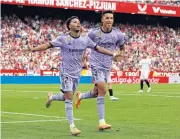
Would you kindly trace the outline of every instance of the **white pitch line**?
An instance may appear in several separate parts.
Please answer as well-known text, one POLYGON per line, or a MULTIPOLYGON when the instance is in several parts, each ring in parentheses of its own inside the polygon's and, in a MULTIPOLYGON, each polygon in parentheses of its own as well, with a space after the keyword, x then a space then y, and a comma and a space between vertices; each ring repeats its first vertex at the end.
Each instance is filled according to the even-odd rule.
MULTIPOLYGON (((176 98, 180 97, 180 96, 174 95, 176 96, 169 95, 168 96, 166 91, 166 95, 160 95, 152 94, 155 93, 162 93, 160 92, 153 92, 153 93, 149 93, 149 94, 145 96, 156 97, 172 97, 176 98)), ((0 90, 3 91, 10 91, 25 92, 42 92, 46 93, 49 91, 35 91, 31 90, 33 91, 27 90, 0 90)), ((121 95, 126 96, 133 96, 140 95, 142 94, 135 92, 131 92, 135 94, 128 94, 130 93, 125 94, 125 92, 121 93, 118 94, 117 92, 116 95, 121 96, 121 95)), ((169 94, 178 94, 178 92, 169 92, 169 94)))
POLYGON ((51 122, 62 121, 66 121, 68 119, 61 119, 59 120, 40 120, 26 121, 19 121, 5 122, 0 122, 2 124, 10 124, 13 123, 11 124, 22 123, 31 123, 44 122, 51 122))
MULTIPOLYGON (((66 117, 55 116, 45 115, 36 114, 24 113, 11 112, 7 112, 3 111, 0 113, 4 114, 3 113, 5 114, 18 115, 33 116, 40 117, 55 118, 66 119, 66 117)), ((74 118, 74 120, 81 120, 78 118, 74 118)))
POLYGON ((168 93, 175 94, 180 94, 180 92, 172 92, 168 91, 170 92, 165 92, 153 91, 154 92, 160 94, 170 94, 168 93))
POLYGON ((7 112, 3 111, 0 113, 4 114, 2 113, 7 114, 20 115, 31 116, 42 117, 55 118, 67 118, 65 117, 53 116, 47 115, 33 114, 27 113, 23 113, 11 112, 7 112))
POLYGON ((47 91, 35 91, 31 90, 33 91, 27 90, 0 90, 6 92, 12 91, 13 93, 14 91, 19 92, 42 92, 47 93, 49 91, 45 90, 47 91))
MULTIPOLYGON (((160 95, 150 94, 145 95, 138 93, 140 94, 118 94, 118 96, 140 96, 153 97, 172 97, 176 98, 180 97, 180 96, 164 95, 160 95)), ((116 93, 116 95, 117 95, 117 94, 116 93)))

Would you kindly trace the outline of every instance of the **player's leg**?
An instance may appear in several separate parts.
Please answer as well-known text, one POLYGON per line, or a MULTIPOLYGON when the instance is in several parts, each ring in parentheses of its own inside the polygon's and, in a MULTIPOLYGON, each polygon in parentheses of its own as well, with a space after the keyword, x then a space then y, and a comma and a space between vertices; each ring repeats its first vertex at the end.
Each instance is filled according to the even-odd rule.
POLYGON ((147 93, 148 92, 152 91, 151 90, 151 87, 149 82, 148 79, 149 74, 148 70, 145 74, 145 80, 144 80, 146 83, 148 87, 147 93))
POLYGON ((112 84, 110 73, 111 72, 106 72, 106 78, 108 86, 109 96, 110 94, 110 100, 111 100, 115 101, 119 99, 120 98, 114 97, 113 93, 112 84))
POLYGON ((144 74, 145 73, 141 72, 140 79, 140 91, 138 92, 143 93, 143 84, 144 78, 144 74))
POLYGON ((77 129, 74 123, 73 112, 73 97, 74 83, 74 79, 70 77, 66 76, 63 75, 62 78, 61 86, 64 93, 65 105, 66 116, 68 120, 70 127, 70 131, 72 135, 77 135, 81 133, 81 131, 77 129))
POLYGON ((94 95, 98 93, 94 93, 96 92, 94 91, 98 89, 94 89, 96 88, 96 86, 93 90, 90 90, 84 93, 82 93, 79 91, 76 92, 76 96, 78 96, 78 99, 82 100, 83 99, 96 98, 97 96, 98 95, 94 95))
MULTIPOLYGON (((98 94, 98 89, 96 83, 93 90, 89 90, 88 92, 84 93, 82 93, 79 91, 76 92, 76 108, 79 108, 82 100, 85 99, 96 98, 98 94)), ((96 81, 100 78, 102 78, 98 76, 103 76, 97 73, 101 70, 99 70, 92 68, 92 77, 94 81, 96 81)))
POLYGON ((59 101, 64 101, 65 99, 64 98, 64 94, 61 92, 57 94, 53 95, 52 92, 49 92, 48 94, 48 98, 46 104, 46 108, 49 108, 52 103, 52 101, 56 100, 59 101))
POLYGON ((111 127, 111 125, 107 124, 106 125, 105 118, 105 102, 106 88, 106 84, 105 80, 106 78, 105 76, 107 71, 100 69, 93 69, 92 71, 93 77, 93 79, 97 88, 98 95, 96 101, 98 111, 99 121, 99 128, 98 126, 99 130, 101 130, 110 129, 111 127))
POLYGON ((140 82, 140 91, 138 92, 143 93, 143 81, 145 81, 141 79, 140 82))
POLYGON ((49 92, 48 94, 48 98, 46 104, 46 108, 49 108, 52 103, 52 101, 55 101, 53 100, 58 101, 65 101, 63 91, 62 93, 62 88, 61 90, 60 88, 61 92, 57 94, 54 94, 53 96, 52 92, 49 92))
POLYGON ((95 85, 93 90, 89 90, 89 91, 85 93, 81 93, 80 91, 76 91, 76 100, 75 104, 77 109, 79 109, 81 104, 81 100, 85 99, 96 98, 98 94, 97 90, 98 92, 98 90, 96 85, 95 85))
POLYGON ((97 100, 96 100, 98 112, 99 120, 99 125, 98 127, 100 131, 108 129, 112 128, 111 127, 111 125, 107 124, 106 125, 105 118, 105 99, 106 89, 105 85, 106 83, 102 81, 101 82, 97 82, 96 84, 98 89, 98 93, 97 100))

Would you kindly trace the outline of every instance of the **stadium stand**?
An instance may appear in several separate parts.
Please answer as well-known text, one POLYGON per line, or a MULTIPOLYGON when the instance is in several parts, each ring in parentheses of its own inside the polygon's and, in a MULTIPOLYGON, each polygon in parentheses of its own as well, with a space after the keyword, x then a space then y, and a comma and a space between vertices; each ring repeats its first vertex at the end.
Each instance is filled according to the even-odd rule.
MULTIPOLYGON (((59 49, 51 49, 43 52, 39 52, 33 53, 25 51, 28 47, 28 44, 36 45, 52 40, 62 33, 66 31, 64 24, 64 18, 57 18, 49 16, 43 17, 42 15, 26 16, 21 17, 15 14, 11 14, 7 15, 3 12, 1 19, 2 28, 0 53, 1 62, 0 69, 23 69, 39 71, 40 69, 44 70, 48 69, 59 69, 60 61, 61 58, 59 49)), ((115 21, 115 26, 121 30, 124 34, 126 39, 125 48, 125 52, 128 58, 125 60, 118 63, 114 63, 118 69, 123 70, 137 70, 139 61, 141 56, 145 52, 149 53, 149 56, 153 58, 153 66, 154 70, 174 71, 180 69, 180 28, 176 27, 174 28, 158 24, 155 25, 151 24, 145 24, 121 23, 115 21)), ((87 21, 83 21, 82 25, 87 32, 100 25, 100 23, 87 21)))

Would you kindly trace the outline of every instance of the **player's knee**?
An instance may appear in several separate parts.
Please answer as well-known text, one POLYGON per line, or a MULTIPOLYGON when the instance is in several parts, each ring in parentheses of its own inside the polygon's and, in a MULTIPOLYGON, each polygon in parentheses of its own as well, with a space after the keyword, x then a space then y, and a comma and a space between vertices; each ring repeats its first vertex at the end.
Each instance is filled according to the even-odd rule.
POLYGON ((97 97, 98 95, 98 91, 93 91, 92 95, 93 97, 97 97))
POLYGON ((73 93, 71 92, 65 92, 64 95, 65 100, 73 100, 73 93))
POLYGON ((96 84, 93 89, 93 94, 99 93, 98 92, 98 88, 96 84))
POLYGON ((97 84, 98 90, 98 94, 105 94, 106 92, 106 90, 105 83, 99 83, 97 84))

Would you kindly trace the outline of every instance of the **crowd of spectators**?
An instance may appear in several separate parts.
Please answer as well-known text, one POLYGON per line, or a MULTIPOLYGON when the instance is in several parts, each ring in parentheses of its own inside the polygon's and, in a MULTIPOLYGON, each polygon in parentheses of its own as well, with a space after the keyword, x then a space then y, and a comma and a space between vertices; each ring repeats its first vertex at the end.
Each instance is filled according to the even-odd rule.
MULTIPOLYGON (((23 19, 18 18, 15 14, 11 16, 5 16, 1 17, 1 36, 0 59, 1 57, 0 69, 22 69, 38 71, 42 70, 59 69, 61 61, 60 51, 58 48, 48 49, 47 51, 37 52, 33 52, 27 51, 28 44, 35 45, 41 44, 53 40, 60 34, 66 31, 65 27, 62 20, 58 19, 45 19, 38 16, 33 17, 26 17, 23 19)), ((154 70, 174 71, 180 69, 180 29, 175 29, 164 26, 153 26, 122 24, 116 23, 115 26, 121 30, 125 36, 126 40, 125 47, 125 54, 128 58, 118 63, 114 63, 113 67, 122 70, 137 70, 138 68, 139 61, 144 53, 148 53, 152 60, 152 66, 154 70)), ((82 22, 83 27, 87 32, 95 27, 101 24, 97 23, 82 22)))

